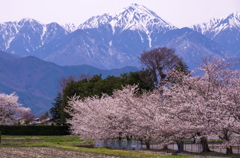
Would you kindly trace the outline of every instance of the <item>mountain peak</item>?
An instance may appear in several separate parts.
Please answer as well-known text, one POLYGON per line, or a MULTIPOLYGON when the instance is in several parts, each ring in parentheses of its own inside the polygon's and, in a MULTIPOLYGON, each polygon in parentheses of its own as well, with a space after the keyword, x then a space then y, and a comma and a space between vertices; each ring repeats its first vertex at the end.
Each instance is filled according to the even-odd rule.
POLYGON ((32 25, 46 25, 34 19, 30 18, 24 18, 22 19, 18 21, 17 20, 17 25, 19 25, 21 27, 25 25, 27 23, 31 24, 32 25))
POLYGON ((240 47, 239 43, 240 35, 240 12, 234 12, 224 17, 218 18, 213 18, 206 22, 195 25, 194 25, 191 27, 193 30, 198 32, 204 35, 214 41, 220 44, 227 49, 235 54, 240 54, 240 47))
POLYGON ((131 6, 137 6, 135 7, 143 6, 136 3, 132 3, 131 6))
MULTIPOLYGON (((18 23, 32 22, 37 22, 37 21, 31 18, 24 18, 18 21, 18 23)), ((38 23, 39 23, 39 22, 38 21, 38 23)))
POLYGON ((238 18, 239 20, 240 16, 240 12, 235 12, 231 14, 226 17, 231 17, 238 18))
POLYGON ((228 15, 224 17, 218 18, 213 18, 206 22, 201 23, 196 25, 189 27, 196 31, 205 35, 206 34, 209 32, 215 32, 212 34, 214 34, 212 38, 213 38, 220 32, 224 30, 229 28, 230 29, 234 28, 238 30, 240 29, 240 12, 235 12, 233 13, 228 15))
POLYGON ((61 25, 61 26, 70 33, 76 30, 77 28, 74 23, 68 23, 61 25))
POLYGON ((30 21, 30 22, 34 20, 31 18, 26 17, 26 18, 21 19, 20 21, 25 21, 23 22, 30 21))
POLYGON ((131 5, 120 10, 116 12, 108 14, 114 16, 118 16, 124 13, 127 14, 125 13, 132 14, 144 14, 146 16, 152 16, 156 18, 161 18, 158 15, 149 9, 142 5, 136 4, 138 3, 135 3, 131 4, 131 5))
POLYGON ((100 16, 95 16, 91 18, 79 26, 79 29, 86 29, 97 28, 101 25, 111 25, 114 34, 117 27, 117 29, 121 32, 128 29, 131 30, 138 30, 144 32, 146 32, 146 34, 150 34, 151 33, 153 29, 160 29, 165 31, 168 30, 175 29, 175 27, 169 23, 160 18, 157 14, 145 7, 145 6, 134 3, 133 4, 118 11, 113 13, 106 13, 100 16))
POLYGON ((231 14, 226 17, 223 21, 223 22, 228 23, 228 24, 230 27, 234 27, 238 29, 240 29, 240 12, 235 12, 231 14))

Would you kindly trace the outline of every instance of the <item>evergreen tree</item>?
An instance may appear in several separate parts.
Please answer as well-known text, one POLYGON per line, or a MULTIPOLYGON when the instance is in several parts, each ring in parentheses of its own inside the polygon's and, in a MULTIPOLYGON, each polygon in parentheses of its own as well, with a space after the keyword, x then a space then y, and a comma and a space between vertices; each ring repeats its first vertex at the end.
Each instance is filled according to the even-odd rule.
POLYGON ((173 84, 178 83, 178 84, 182 82, 182 78, 178 76, 180 72, 181 73, 185 73, 183 74, 186 75, 190 74, 190 70, 189 72, 188 67, 184 62, 180 61, 178 63, 174 68, 175 69, 173 74, 172 72, 168 77, 169 78, 167 78, 170 83, 173 84))
POLYGON ((55 101, 55 103, 52 103, 53 106, 49 111, 52 117, 56 120, 57 120, 61 118, 60 113, 61 110, 62 96, 60 92, 56 95, 58 96, 54 99, 55 101))
POLYGON ((182 61, 179 61, 177 65, 175 66, 175 70, 179 71, 180 72, 185 72, 186 75, 190 73, 189 69, 188 71, 188 66, 186 65, 187 64, 182 61))
POLYGON ((47 110, 44 115, 48 117, 49 117, 49 114, 47 110))

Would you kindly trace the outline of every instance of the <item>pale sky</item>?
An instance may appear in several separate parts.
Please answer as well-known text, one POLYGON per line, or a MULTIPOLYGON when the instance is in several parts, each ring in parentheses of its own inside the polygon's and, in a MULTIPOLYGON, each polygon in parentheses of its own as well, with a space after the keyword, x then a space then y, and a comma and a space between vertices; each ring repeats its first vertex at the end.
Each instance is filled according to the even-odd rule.
POLYGON ((87 20, 92 16, 101 15, 105 13, 111 13, 119 10, 132 4, 133 3, 137 3, 143 5, 154 12, 163 19, 178 27, 188 27, 194 24, 204 22, 214 17, 222 17, 237 11, 240 11, 240 0, 0 0, 0 22, 15 21, 21 20, 23 18, 32 18, 45 24, 55 22, 62 24, 71 22, 77 25, 77 26, 87 20))

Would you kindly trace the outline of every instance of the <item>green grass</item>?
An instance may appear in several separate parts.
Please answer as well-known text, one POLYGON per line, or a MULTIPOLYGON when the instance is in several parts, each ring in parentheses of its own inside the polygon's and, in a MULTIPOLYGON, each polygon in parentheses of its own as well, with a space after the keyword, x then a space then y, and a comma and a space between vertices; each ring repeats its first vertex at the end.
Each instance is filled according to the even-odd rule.
MULTIPOLYGON (((25 140, 22 140, 18 142, 3 142, 3 140, 1 145, 0 143, 0 147, 48 147, 57 148, 65 150, 69 150, 83 152, 87 152, 92 153, 109 155, 125 157, 146 158, 182 158, 186 157, 189 158, 192 156, 180 155, 182 156, 166 155, 152 154, 146 153, 142 153, 130 150, 115 150, 104 148, 90 148, 78 147, 76 146, 83 145, 89 145, 93 143, 91 142, 84 142, 79 138, 81 137, 66 135, 68 136, 11 136, 4 135, 0 136, 4 139, 5 138, 25 138, 25 140)), ((212 156, 219 155, 219 153, 211 152, 207 153, 202 153, 202 156, 212 156)), ((169 150, 169 152, 175 152, 170 150, 169 150)), ((224 154, 222 154, 222 156, 227 156, 224 154)))
POLYGON ((162 155, 143 153, 142 153, 126 150, 115 150, 103 148, 90 148, 76 147, 76 145, 87 145, 92 143, 90 142, 83 142, 79 137, 75 136, 12 136, 2 135, 2 138, 25 138, 25 140, 22 140, 18 142, 2 142, 2 144, 0 144, 0 147, 49 147, 75 151, 92 153, 109 155, 126 157, 145 158, 174 158, 176 157, 181 158, 188 157, 184 155, 182 156, 162 155))
MULTIPOLYGON (((68 136, 10 136, 2 135, 2 138, 25 138, 25 140, 22 140, 18 142, 2 142, 2 144, 0 144, 0 147, 49 147, 62 149, 66 150, 70 150, 82 152, 87 152, 92 153, 109 155, 125 157, 146 158, 174 158, 178 157, 179 158, 183 158, 185 157, 190 158, 191 156, 182 155, 182 156, 165 155, 142 153, 130 150, 115 150, 104 148, 90 148, 78 147, 76 146, 83 145, 89 145, 93 143, 94 142, 84 142, 79 138, 81 137, 66 135, 68 136)), ((218 156, 219 154, 220 153, 213 152, 209 152, 207 153, 201 153, 202 156, 218 156)), ((220 155, 224 156, 228 155, 222 154, 220 155)), ((169 150, 169 152, 175 152, 170 150, 169 150)), ((211 148, 211 144, 209 147, 211 148)), ((232 147, 235 148, 237 147, 232 147)), ((236 155, 231 155, 234 156, 236 155)))

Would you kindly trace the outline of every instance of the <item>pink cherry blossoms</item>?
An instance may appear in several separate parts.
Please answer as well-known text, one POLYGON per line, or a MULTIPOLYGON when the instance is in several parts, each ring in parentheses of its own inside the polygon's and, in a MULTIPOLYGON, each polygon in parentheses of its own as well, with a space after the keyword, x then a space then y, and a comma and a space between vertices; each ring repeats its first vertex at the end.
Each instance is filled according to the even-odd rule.
POLYGON ((224 141, 223 145, 227 147, 227 152, 231 152, 231 146, 237 141, 232 138, 233 134, 239 134, 240 124, 240 70, 233 71, 229 68, 234 65, 233 61, 227 62, 216 57, 204 57, 203 64, 199 65, 200 75, 187 74, 174 70, 172 70, 167 73, 168 78, 174 78, 174 82, 166 82, 163 88, 163 92, 158 89, 140 94, 136 93, 137 86, 126 86, 121 90, 115 90, 112 96, 104 95, 100 98, 96 96, 92 97, 87 97, 80 101, 79 96, 75 96, 69 99, 69 108, 65 110, 73 117, 67 121, 71 126, 72 134, 79 135, 85 140, 94 139, 94 140, 117 139, 125 138, 129 139, 133 138, 136 140, 145 140, 146 143, 152 140, 156 140, 161 141, 166 144, 172 141, 180 142, 180 140, 192 138, 199 138, 203 141, 213 136, 217 136, 224 141))
POLYGON ((21 107, 22 105, 18 103, 18 96, 15 95, 15 93, 13 93, 9 95, 2 93, 0 95, 0 125, 9 125, 13 124, 16 120, 16 114, 22 115, 20 114, 24 112, 30 111, 30 109, 28 108, 21 107))

